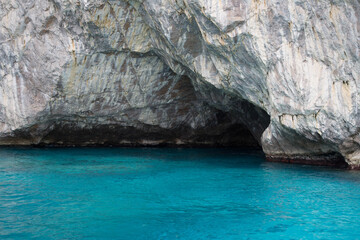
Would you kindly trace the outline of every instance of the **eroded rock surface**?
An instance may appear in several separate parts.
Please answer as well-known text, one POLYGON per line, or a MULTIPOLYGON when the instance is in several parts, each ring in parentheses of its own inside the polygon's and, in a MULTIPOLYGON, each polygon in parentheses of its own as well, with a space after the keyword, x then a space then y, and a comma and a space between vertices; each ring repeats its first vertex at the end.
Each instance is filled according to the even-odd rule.
POLYGON ((360 117, 359 113, 360 71, 360 2, 356 0, 285 1, 281 0, 122 0, 116 1, 92 0, 1 0, 0 11, 0 138, 0 144, 57 144, 61 145, 122 144, 176 144, 261 145, 269 159, 289 159, 319 163, 323 160, 333 163, 342 158, 352 167, 360 167, 360 117))

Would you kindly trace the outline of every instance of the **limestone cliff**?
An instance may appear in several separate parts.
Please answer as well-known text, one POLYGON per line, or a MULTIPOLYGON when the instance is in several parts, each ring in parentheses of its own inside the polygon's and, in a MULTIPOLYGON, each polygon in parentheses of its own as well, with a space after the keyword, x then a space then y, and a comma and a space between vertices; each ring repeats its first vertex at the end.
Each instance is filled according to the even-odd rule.
POLYGON ((342 157, 352 167, 360 167, 360 117, 359 113, 360 73, 360 2, 356 0, 291 0, 62 0, 0 0, 0 144, 47 144, 64 145, 179 144, 236 145, 252 146, 259 143, 269 159, 292 161, 327 162, 333 163, 342 157))

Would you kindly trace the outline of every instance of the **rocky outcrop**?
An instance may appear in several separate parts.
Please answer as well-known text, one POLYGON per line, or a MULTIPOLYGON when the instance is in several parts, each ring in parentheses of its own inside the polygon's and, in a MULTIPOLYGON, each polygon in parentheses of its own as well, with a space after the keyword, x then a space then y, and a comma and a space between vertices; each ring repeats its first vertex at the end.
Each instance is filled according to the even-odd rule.
POLYGON ((152 0, 123 0, 119 1, 91 0, 12 0, 1 1, 0 10, 0 80, 0 144, 41 144, 70 145, 175 144, 236 145, 253 146, 260 143, 268 159, 315 163, 329 162, 333 164, 343 158, 353 168, 360 166, 360 118, 359 114, 360 42, 360 2, 356 0, 283 1, 277 0, 213 0, 152 0))

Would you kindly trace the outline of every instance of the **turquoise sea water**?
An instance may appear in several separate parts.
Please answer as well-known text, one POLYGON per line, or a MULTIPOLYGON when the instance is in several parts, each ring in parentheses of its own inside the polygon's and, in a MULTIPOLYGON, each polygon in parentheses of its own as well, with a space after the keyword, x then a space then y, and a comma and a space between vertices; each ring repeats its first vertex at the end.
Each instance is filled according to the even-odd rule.
POLYGON ((127 240, 178 239, 354 239, 360 239, 360 172, 326 168, 265 162, 263 156, 256 152, 247 152, 231 149, 143 149, 139 148, 97 149, 13 149, 0 149, 0 239, 123 239, 127 240))

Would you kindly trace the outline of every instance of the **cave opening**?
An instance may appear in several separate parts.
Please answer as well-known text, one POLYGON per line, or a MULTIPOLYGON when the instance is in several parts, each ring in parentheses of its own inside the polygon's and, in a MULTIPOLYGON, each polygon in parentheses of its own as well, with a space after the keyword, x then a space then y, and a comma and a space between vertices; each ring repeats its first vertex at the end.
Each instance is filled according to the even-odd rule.
POLYGON ((234 104, 236 111, 223 111, 215 108, 211 108, 215 117, 212 121, 208 121, 205 126, 194 128, 188 125, 178 125, 168 129, 157 126, 147 124, 139 123, 135 126, 125 126, 115 123, 107 124, 87 125, 90 127, 84 127, 76 121, 54 121, 52 129, 36 144, 42 146, 145 146, 168 147, 230 147, 256 149, 261 149, 261 136, 263 132, 269 124, 270 119, 267 113, 261 109, 250 103, 245 101, 241 101, 234 104))

